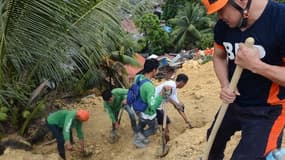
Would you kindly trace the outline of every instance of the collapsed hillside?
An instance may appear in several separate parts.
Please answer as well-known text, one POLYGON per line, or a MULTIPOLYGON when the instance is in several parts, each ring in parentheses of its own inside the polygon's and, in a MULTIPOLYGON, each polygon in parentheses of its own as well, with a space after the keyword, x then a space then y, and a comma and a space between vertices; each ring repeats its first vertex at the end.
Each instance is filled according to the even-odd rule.
MULTIPOLYGON (((185 112, 194 127, 193 129, 188 129, 187 126, 176 110, 170 105, 168 105, 168 111, 171 122, 170 129, 171 141, 169 142, 170 148, 168 155, 161 159, 170 160, 197 160, 202 154, 206 143, 206 131, 210 124, 221 102, 219 99, 219 85, 212 67, 212 62, 201 65, 196 61, 191 60, 185 62, 182 68, 177 71, 177 74, 184 73, 189 76, 189 81, 186 86, 178 91, 178 97, 185 105, 185 112)), ((111 127, 111 122, 103 109, 102 103, 102 99, 94 94, 81 99, 80 103, 65 104, 66 107, 71 108, 88 108, 91 113, 91 117, 89 121, 84 124, 84 131, 87 149, 93 151, 93 156, 84 159, 97 160, 148 160, 159 159, 157 156, 160 145, 160 132, 150 138, 150 145, 146 148, 140 149, 136 149, 133 144, 133 136, 128 117, 126 111, 123 115, 119 132, 121 138, 114 144, 109 143, 108 138, 111 127)), ((10 159, 21 160, 27 159, 32 160, 48 159, 53 160, 57 158, 56 144, 53 143, 49 145, 36 145, 31 152, 27 151, 21 151, 10 149, 0 156, 0 159, 6 160, 10 159)), ((226 157, 229 157, 240 135, 236 135, 233 140, 228 146, 226 157)), ((75 160, 82 159, 76 151, 72 154, 75 160)), ((154 81, 155 85, 161 82, 154 81)))

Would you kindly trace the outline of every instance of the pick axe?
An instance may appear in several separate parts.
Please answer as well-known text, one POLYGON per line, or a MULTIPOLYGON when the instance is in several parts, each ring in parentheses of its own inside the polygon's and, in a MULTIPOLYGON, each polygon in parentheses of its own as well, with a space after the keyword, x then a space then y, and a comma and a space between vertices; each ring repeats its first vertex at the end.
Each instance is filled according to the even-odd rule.
MULTIPOLYGON (((220 110, 217 117, 208 140, 205 151, 204 150, 203 160, 208 160, 209 154, 216 136, 217 133, 219 129, 225 114, 228 108, 228 106, 229 104, 223 102, 221 106, 220 110)), ((244 69, 237 65, 234 72, 233 76, 231 80, 229 88, 234 92, 236 90, 237 84, 240 78, 241 74, 243 70, 244 69)), ((245 43, 247 47, 252 47, 252 46, 254 43, 254 39, 251 37, 250 37, 246 39, 245 43)))

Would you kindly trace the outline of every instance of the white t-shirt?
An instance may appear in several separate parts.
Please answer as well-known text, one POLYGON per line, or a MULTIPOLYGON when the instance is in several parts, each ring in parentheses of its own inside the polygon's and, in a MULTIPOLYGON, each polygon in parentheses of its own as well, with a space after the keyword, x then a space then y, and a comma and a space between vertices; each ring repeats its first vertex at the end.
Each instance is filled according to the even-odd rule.
MULTIPOLYGON (((172 90, 171 88, 171 93, 169 97, 170 98, 177 103, 179 103, 179 101, 177 97, 176 84, 176 82, 172 80, 168 80, 170 81, 166 81, 162 83, 155 88, 155 96, 159 95, 161 91, 164 86, 171 86, 172 90)), ((162 108, 157 108, 160 109, 162 108)))
MULTIPOLYGON (((179 101, 177 97, 176 86, 176 82, 172 80, 168 80, 170 81, 166 81, 162 83, 155 88, 155 96, 158 96, 159 95, 161 91, 164 86, 171 86, 172 90, 171 88, 171 93, 169 98, 170 98, 177 103, 179 103, 179 101)), ((156 114, 152 115, 151 116, 146 114, 142 112, 141 111, 140 115, 143 119, 147 119, 151 120, 155 118, 156 116, 156 114)), ((162 109, 161 106, 162 104, 166 103, 165 99, 161 104, 159 108, 156 108, 160 110, 162 109)))

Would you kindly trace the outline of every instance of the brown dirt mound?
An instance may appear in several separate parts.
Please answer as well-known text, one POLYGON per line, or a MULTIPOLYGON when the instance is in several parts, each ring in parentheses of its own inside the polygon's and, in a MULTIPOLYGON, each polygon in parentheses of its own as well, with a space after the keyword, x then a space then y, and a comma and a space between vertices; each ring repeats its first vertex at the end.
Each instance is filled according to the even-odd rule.
MULTIPOLYGON (((204 150, 206 142, 205 139, 206 131, 210 124, 221 102, 219 99, 219 85, 212 67, 212 62, 201 65, 196 61, 191 60, 184 63, 182 68, 177 71, 177 74, 183 72, 189 76, 189 81, 187 85, 178 91, 178 97, 185 105, 185 112, 194 127, 193 129, 188 129, 182 118, 172 106, 168 105, 168 112, 172 122, 170 126, 171 141, 169 142, 170 148, 168 155, 163 158, 159 158, 157 155, 160 148, 160 131, 155 135, 150 137, 150 145, 146 148, 140 149, 136 149, 133 144, 133 138, 134 136, 130 126, 129 120, 126 112, 124 112, 119 131, 121 138, 114 144, 109 144, 108 139, 111 127, 111 122, 103 109, 102 103, 102 99, 93 95, 85 97, 78 103, 70 104, 69 106, 80 108, 88 108, 91 112, 91 117, 89 121, 84 124, 84 131, 86 139, 86 145, 89 151, 93 151, 93 156, 84 159, 93 160, 152 160, 156 159, 173 160, 197 160, 202 154, 204 150)), ((39 159, 52 160, 56 159, 57 154, 55 142, 54 144, 42 146, 40 145, 33 147, 35 148, 32 152, 28 152, 15 150, 10 150, 0 157, 0 159, 7 160, 12 158, 15 159, 24 160, 27 156, 29 160, 34 159, 39 159)), ((228 145, 226 152, 226 159, 228 159, 240 136, 238 133, 228 145)), ((77 160, 82 159, 76 151, 73 155, 73 159, 77 160)), ((155 85, 161 82, 155 81, 155 85)))

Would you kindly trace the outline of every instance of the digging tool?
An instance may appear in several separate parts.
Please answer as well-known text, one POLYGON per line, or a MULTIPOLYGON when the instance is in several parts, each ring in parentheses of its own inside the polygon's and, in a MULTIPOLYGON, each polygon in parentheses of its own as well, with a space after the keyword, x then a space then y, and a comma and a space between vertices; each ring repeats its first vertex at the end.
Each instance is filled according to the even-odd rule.
MULTIPOLYGON (((112 143, 116 143, 119 139, 121 137, 117 134, 117 130, 115 129, 114 131, 112 128, 110 135, 109 143, 114 144, 112 143)), ((119 112, 118 121, 119 126, 122 118, 122 117, 125 107, 126 106, 122 104, 121 107, 120 111, 119 112)))
MULTIPOLYGON (((203 160, 208 160, 208 157, 212 146, 217 133, 226 112, 229 104, 223 102, 221 106, 220 110, 217 117, 208 140, 205 151, 203 156, 203 160)), ((243 70, 244 69, 237 65, 234 72, 233 76, 231 80, 229 88, 234 92, 236 90, 237 84, 240 78, 241 74, 243 70)), ((246 46, 250 47, 254 44, 254 40, 252 37, 248 37, 245 42, 246 46)))
POLYGON ((85 158, 90 157, 94 154, 93 153, 92 151, 87 151, 85 150, 80 152, 80 156, 85 158))
POLYGON ((167 155, 169 150, 169 149, 166 143, 167 143, 166 140, 166 128, 167 114, 165 104, 163 104, 162 108, 164 113, 163 120, 162 131, 161 135, 162 141, 161 146, 162 144, 161 149, 160 157, 163 157, 167 155))
POLYGON ((93 152, 92 151, 84 150, 83 151, 80 149, 76 147, 73 147, 72 150, 66 150, 66 156, 69 158, 66 158, 71 160, 72 158, 73 156, 74 158, 74 154, 78 154, 80 157, 84 158, 88 158, 92 156, 93 154, 93 152))
POLYGON ((119 113, 118 119, 118 123, 119 125, 121 120, 125 107, 125 105, 122 105, 119 113))
POLYGON ((109 143, 112 144, 116 143, 120 138, 120 135, 117 134, 117 130, 111 130, 109 139, 109 143))

